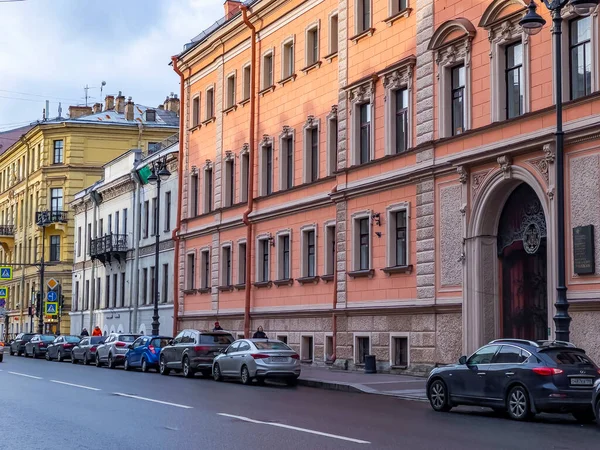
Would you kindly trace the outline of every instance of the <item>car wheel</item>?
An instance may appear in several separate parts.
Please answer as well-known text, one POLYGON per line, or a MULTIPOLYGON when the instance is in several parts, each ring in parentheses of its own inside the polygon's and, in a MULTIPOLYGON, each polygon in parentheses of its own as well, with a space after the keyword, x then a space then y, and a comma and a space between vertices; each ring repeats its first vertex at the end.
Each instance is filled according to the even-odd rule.
POLYGON ((131 367, 130 366, 127 358, 125 358, 124 365, 124 370, 126 371, 130 371, 131 367))
POLYGON ((100 360, 99 355, 96 355, 95 362, 95 366, 99 368, 103 365, 102 364, 100 360))
MULTIPOLYGON (((290 378, 286 379, 286 384, 291 387, 296 386, 298 383, 298 378, 294 377, 292 378, 290 378)), ((264 378, 263 381, 262 379, 263 383, 264 383, 264 378)))
POLYGON ((249 371, 246 365, 243 365, 241 371, 241 380, 242 384, 247 385, 248 385, 252 383, 252 379, 250 376, 249 371))
POLYGON ((141 371, 145 373, 147 373, 149 370, 147 362, 145 358, 142 358, 141 363, 141 371))
POLYGON ((108 366, 110 369, 114 369, 116 367, 112 356, 109 352, 108 359, 108 366))
POLYGON ((161 375, 165 375, 165 376, 169 375, 170 371, 170 370, 166 365, 166 361, 164 356, 161 356, 160 358, 159 367, 159 371, 161 375))
POLYGON ((427 395, 429 399, 431 406, 435 411, 440 412, 447 412, 451 410, 451 407, 449 403, 449 397, 446 385, 441 379, 436 379, 429 386, 427 395))
POLYGON ((212 373, 214 381, 222 381, 223 379, 223 377, 221 373, 219 364, 217 363, 216 363, 213 368, 213 373, 212 373))
POLYGON ((57 362, 63 362, 64 358, 61 351, 59 351, 57 357, 57 362))
POLYGON ((182 370, 184 377, 189 378, 193 378, 195 374, 195 372, 191 369, 189 361, 189 358, 185 355, 182 362, 182 370))
POLYGON ((17 356, 22 356, 23 352, 22 354, 22 351, 17 351, 17 356))
POLYGON ((71 355, 71 364, 77 364, 77 362, 76 357, 75 359, 73 352, 71 355))
POLYGON ((578 422, 583 423, 593 423, 595 419, 595 416, 594 411, 591 406, 590 408, 584 409, 585 410, 576 411, 572 413, 573 416, 578 422))
POLYGON ((510 417, 514 420, 523 421, 528 420, 531 416, 530 403, 527 390, 522 386, 515 386, 510 391, 507 398, 507 410, 510 417))
POLYGON ((90 361, 89 360, 87 356, 87 353, 84 353, 83 356, 83 361, 82 359, 83 365, 88 365, 90 361))
POLYGON ((9 349, 9 354, 10 356, 14 356, 14 350, 13 352, 12 348, 9 349))

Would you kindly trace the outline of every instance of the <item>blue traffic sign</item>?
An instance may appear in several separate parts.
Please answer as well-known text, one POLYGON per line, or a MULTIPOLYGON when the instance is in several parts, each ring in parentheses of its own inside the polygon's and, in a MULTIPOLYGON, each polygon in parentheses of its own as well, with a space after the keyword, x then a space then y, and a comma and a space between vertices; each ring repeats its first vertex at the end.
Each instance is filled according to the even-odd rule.
POLYGON ((0 279, 3 280, 11 280, 13 279, 12 268, 13 267, 0 267, 0 279))
POLYGON ((58 307, 58 303, 56 302, 46 302, 45 305, 45 313, 48 315, 57 315, 58 307))
POLYGON ((53 291, 49 291, 47 294, 47 300, 51 302, 53 302, 57 301, 58 297, 58 296, 57 292, 53 291))
POLYGON ((8 296, 8 288, 6 287, 0 287, 0 299, 6 299, 8 296))

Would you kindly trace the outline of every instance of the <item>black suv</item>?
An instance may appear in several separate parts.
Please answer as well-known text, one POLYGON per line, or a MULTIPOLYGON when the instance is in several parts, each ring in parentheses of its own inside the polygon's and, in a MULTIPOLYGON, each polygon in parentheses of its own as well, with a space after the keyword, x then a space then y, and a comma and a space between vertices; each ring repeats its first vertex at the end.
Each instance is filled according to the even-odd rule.
POLYGON ((31 340, 35 333, 19 333, 15 338, 10 344, 9 353, 11 356, 15 354, 19 356, 25 353, 25 345, 31 340))
POLYGON ((427 382, 427 395, 433 409, 437 411, 448 411, 453 407, 460 405, 475 405, 489 407, 497 411, 506 411, 513 420, 525 420, 537 413, 545 412, 556 413, 571 413, 579 421, 586 422, 593 421, 594 415, 591 403, 594 384, 600 377, 600 371, 594 362, 586 355, 584 350, 577 348, 571 343, 559 341, 531 341, 515 339, 500 339, 491 342, 478 350, 468 358, 462 355, 458 364, 437 368, 432 371, 427 382))

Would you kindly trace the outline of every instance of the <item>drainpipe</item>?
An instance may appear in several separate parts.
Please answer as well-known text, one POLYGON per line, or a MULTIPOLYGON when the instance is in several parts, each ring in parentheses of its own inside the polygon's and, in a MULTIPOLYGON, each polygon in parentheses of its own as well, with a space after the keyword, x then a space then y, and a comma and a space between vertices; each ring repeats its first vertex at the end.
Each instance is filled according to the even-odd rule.
POLYGON ((249 214, 253 211, 254 189, 254 167, 255 121, 256 99, 255 87, 256 47, 256 29, 250 21, 248 17, 248 8, 243 4, 240 8, 242 12, 242 17, 244 22, 251 32, 251 55, 250 102, 249 150, 248 179, 248 186, 247 207, 243 214, 243 222, 246 226, 247 230, 246 242, 245 293, 244 324, 244 334, 246 338, 250 338, 250 315, 251 293, 250 284, 252 261, 252 245, 253 233, 252 224, 249 219, 249 214))
MULTIPOLYGON (((338 280, 337 261, 337 226, 335 229, 336 236, 334 242, 336 243, 335 250, 334 265, 333 269, 334 273, 333 284, 333 290, 332 313, 332 354, 329 361, 326 363, 333 365, 336 360, 337 338, 337 317, 336 313, 337 299, 338 289, 337 284, 338 280)), ((332 190, 332 194, 337 193, 337 184, 332 190)))
MULTIPOLYGON (((84 212, 84 227, 83 225, 84 232, 83 250, 83 255, 82 286, 82 290, 83 292, 81 306, 81 316, 82 320, 81 324, 81 328, 84 328, 84 310, 83 306, 86 293, 89 295, 85 288, 86 274, 86 249, 88 245, 90 237, 87 234, 87 208, 85 205, 85 195, 83 200, 84 212)), ((88 303, 90 299, 88 296, 88 303)))
MULTIPOLYGON (((134 261, 132 278, 133 280, 131 302, 133 305, 133 311, 130 315, 130 331, 137 334, 138 330, 138 313, 139 291, 139 254, 140 238, 139 231, 141 231, 141 225, 136 221, 140 218, 141 198, 141 185, 140 181, 136 176, 136 189, 134 199, 133 211, 134 217, 133 223, 134 225, 133 235, 134 243, 134 261)), ((136 157, 136 164, 138 162, 136 157)))
POLYGON ((184 147, 184 113, 185 109, 184 84, 184 75, 178 66, 178 59, 176 55, 171 58, 174 70, 180 77, 180 100, 179 137, 179 145, 178 160, 179 164, 178 173, 178 196, 176 226, 173 230, 172 234, 172 238, 174 242, 174 275, 173 288, 174 292, 173 303, 173 336, 177 336, 178 330, 179 288, 179 238, 178 234, 181 226, 182 205, 183 175, 184 147))
MULTIPOLYGON (((91 300, 90 304, 89 325, 89 330, 93 330, 94 314, 94 308, 96 300, 98 293, 96 293, 96 285, 95 274, 96 264, 94 260, 90 257, 91 267, 91 300)), ((97 232, 98 234, 97 225, 97 205, 95 201, 90 198, 92 200, 93 210, 93 214, 92 218, 93 222, 93 234, 97 239, 97 232)), ((92 185, 92 190, 94 187, 92 185)))

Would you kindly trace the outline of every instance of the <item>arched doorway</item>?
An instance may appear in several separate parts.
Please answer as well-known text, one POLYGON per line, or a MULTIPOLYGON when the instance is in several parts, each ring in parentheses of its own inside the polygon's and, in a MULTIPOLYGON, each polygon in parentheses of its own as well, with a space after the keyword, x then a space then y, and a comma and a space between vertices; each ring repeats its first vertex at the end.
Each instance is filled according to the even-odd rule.
POLYGON ((498 226, 497 241, 500 274, 499 279, 500 294, 499 315, 499 337, 538 340, 546 339, 548 335, 547 256, 547 230, 543 207, 537 195, 529 185, 522 183, 513 190, 503 207, 498 226))

